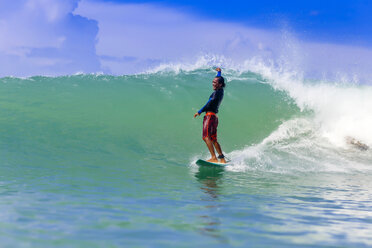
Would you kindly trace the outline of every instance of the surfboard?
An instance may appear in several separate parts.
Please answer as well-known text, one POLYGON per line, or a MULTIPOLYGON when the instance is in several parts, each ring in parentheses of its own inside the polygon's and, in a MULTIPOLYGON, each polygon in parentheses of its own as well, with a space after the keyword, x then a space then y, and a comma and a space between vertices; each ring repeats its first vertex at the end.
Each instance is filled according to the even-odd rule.
POLYGON ((197 165, 202 166, 213 166, 224 167, 230 165, 227 163, 219 163, 209 162, 205 160, 200 159, 199 158, 196 162, 197 165))

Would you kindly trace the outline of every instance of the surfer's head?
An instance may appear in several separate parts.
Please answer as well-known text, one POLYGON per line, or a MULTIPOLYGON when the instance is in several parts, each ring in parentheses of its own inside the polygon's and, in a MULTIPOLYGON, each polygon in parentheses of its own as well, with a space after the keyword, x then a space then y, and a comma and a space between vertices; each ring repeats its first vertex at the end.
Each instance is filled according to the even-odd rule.
POLYGON ((224 78, 221 76, 216 76, 213 81, 212 86, 213 84, 213 89, 215 90, 220 88, 224 88, 225 86, 224 78))

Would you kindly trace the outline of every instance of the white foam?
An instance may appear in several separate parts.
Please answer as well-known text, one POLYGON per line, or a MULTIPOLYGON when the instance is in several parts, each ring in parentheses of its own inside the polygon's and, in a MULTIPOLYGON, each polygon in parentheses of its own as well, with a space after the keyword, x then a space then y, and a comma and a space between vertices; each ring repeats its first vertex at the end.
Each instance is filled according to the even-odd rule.
POLYGON ((144 72, 144 73, 148 73, 171 72, 178 73, 183 72, 189 72, 202 69, 210 69, 211 67, 222 66, 227 67, 231 67, 232 61, 228 59, 222 55, 217 55, 205 54, 197 57, 194 61, 190 62, 175 62, 163 63, 155 67, 144 72))
POLYGON ((285 122, 276 130, 259 144, 248 146, 243 149, 231 152, 228 156, 232 157, 233 166, 226 169, 233 171, 239 171, 260 170, 278 173, 305 172, 317 172, 321 171, 336 172, 363 171, 372 169, 369 165, 372 158, 370 154, 350 147, 342 148, 336 147, 316 131, 320 128, 315 121, 310 117, 293 119, 285 122))
POLYGON ((301 76, 294 73, 279 71, 261 65, 256 71, 262 73, 265 77, 269 79, 269 83, 276 89, 285 91, 294 100, 301 110, 310 110, 314 112, 314 120, 319 127, 318 131, 320 135, 328 139, 334 146, 345 147, 345 138, 350 136, 368 145, 372 145, 372 87, 367 85, 359 85, 354 82, 348 84, 344 83, 320 82, 316 83, 304 82, 301 76))
MULTIPOLYGON (((270 85, 277 90, 285 91, 295 102, 302 111, 307 110, 313 112, 307 121, 295 119, 284 123, 260 144, 263 153, 272 160, 269 164, 276 164, 278 168, 283 168, 275 158, 281 159, 285 158, 286 170, 291 165, 296 165, 294 169, 307 170, 341 171, 370 169, 369 165, 372 158, 369 151, 362 152, 350 146, 346 141, 346 137, 351 137, 369 146, 372 144, 372 87, 368 85, 358 85, 355 77, 349 82, 345 76, 335 82, 318 81, 317 83, 305 81, 300 73, 293 71, 289 71, 260 63, 255 63, 249 68, 265 77, 270 85), (272 153, 279 152, 281 156, 276 156, 272 153)), ((251 147, 250 147, 236 153, 249 157, 251 147)), ((254 157, 255 162, 263 159, 254 157)))

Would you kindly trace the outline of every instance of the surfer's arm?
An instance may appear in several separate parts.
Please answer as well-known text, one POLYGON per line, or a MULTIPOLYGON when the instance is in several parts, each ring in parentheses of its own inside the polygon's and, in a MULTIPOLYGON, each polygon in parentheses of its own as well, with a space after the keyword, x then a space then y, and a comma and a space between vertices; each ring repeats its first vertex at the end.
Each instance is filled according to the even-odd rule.
POLYGON ((208 101, 207 102, 198 112, 199 116, 202 112, 206 112, 210 109, 210 105, 213 105, 216 100, 218 100, 218 95, 217 91, 214 91, 211 95, 208 101))
POLYGON ((214 99, 211 97, 210 97, 206 104, 197 112, 199 115, 203 112, 204 112, 209 103, 214 99))
POLYGON ((206 104, 197 112, 194 114, 194 119, 197 115, 198 116, 203 112, 205 111, 207 105, 208 105, 212 98, 210 98, 206 104))
POLYGON ((216 78, 217 77, 221 77, 221 69, 219 67, 215 69, 217 72, 216 78))

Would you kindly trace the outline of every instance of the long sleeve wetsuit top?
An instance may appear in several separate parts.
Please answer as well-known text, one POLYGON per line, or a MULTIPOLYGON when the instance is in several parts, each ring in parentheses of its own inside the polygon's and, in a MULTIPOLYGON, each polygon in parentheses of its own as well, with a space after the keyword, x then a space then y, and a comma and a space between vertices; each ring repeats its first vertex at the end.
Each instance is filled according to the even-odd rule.
MULTIPOLYGON (((223 88, 222 88, 215 90, 210 96, 210 97, 208 101, 198 112, 200 114, 203 112, 211 112, 218 113, 218 110, 221 103, 223 99, 224 93, 224 92, 223 88)), ((219 71, 217 75, 217 76, 221 76, 221 72, 219 71)))

